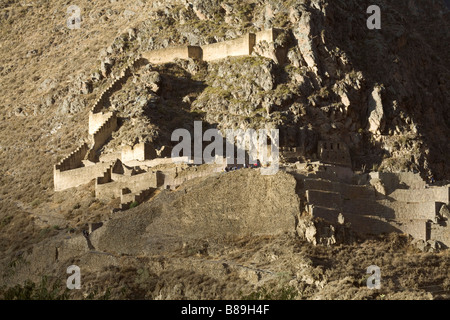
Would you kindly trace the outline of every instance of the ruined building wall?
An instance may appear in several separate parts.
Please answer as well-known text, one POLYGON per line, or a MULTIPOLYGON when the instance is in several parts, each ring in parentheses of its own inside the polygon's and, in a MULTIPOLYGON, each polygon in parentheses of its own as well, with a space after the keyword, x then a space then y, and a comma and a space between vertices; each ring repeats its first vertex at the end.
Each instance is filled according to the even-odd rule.
MULTIPOLYGON (((147 187, 134 192, 133 192, 128 188, 122 188, 120 196, 121 203, 120 208, 123 210, 129 209, 130 205, 134 202, 142 203, 146 199, 157 189, 154 187, 147 187)), ((156 171, 156 186, 162 186, 164 181, 164 174, 160 171, 156 171)))
POLYGON ((394 219, 400 221, 412 219, 418 219, 431 220, 435 218, 437 210, 436 209, 436 202, 432 201, 412 203, 397 201, 384 200, 370 201, 363 199, 348 199, 344 204, 343 211, 351 213, 364 215, 368 214, 380 216, 385 219, 394 219))
POLYGON ((231 56, 236 56, 251 55, 256 42, 255 38, 255 34, 249 33, 240 38, 231 40, 202 46, 203 54, 203 61, 209 61, 221 59, 231 56))
POLYGON ((425 202, 431 200, 438 202, 445 203, 450 203, 450 194, 449 196, 450 188, 447 186, 443 186, 441 187, 432 187, 420 189, 397 189, 392 192, 388 194, 389 199, 406 202, 425 202))
POLYGON ((111 116, 112 112, 101 112, 108 99, 111 94, 118 89, 124 84, 131 73, 131 68, 140 63, 141 57, 138 57, 129 63, 128 63, 126 67, 122 69, 118 76, 104 89, 95 102, 89 114, 89 127, 88 131, 89 135, 91 135, 100 128, 107 119, 111 116))
POLYGON ((282 64, 286 62, 287 55, 288 51, 288 47, 280 47, 280 44, 275 43, 277 37, 284 31, 281 29, 276 29, 272 28, 270 29, 264 30, 256 33, 255 36, 256 41, 256 46, 254 50, 257 55, 260 55, 273 60, 276 64, 282 64))
POLYGON ((113 131, 114 132, 117 128, 117 117, 112 112, 110 116, 105 123, 90 136, 90 139, 93 145, 92 144, 91 150, 96 151, 111 137, 113 131))
POLYGON ((57 164, 55 166, 54 170, 63 171, 65 171, 73 169, 78 168, 82 165, 82 161, 84 158, 89 148, 87 144, 85 143, 79 147, 78 148, 63 159, 57 164))
POLYGON ((265 41, 268 43, 274 42, 279 34, 280 34, 284 31, 281 29, 272 28, 268 29, 255 33, 255 39, 256 43, 263 42, 261 41, 265 41))
POLYGON ((342 142, 337 142, 319 141, 318 146, 318 153, 319 157, 323 163, 327 163, 351 167, 351 160, 349 150, 346 144, 342 142))
POLYGON ((106 154, 104 153, 99 156, 99 161, 104 162, 111 162, 116 160, 117 159, 121 159, 121 154, 120 150, 119 152, 115 151, 117 152, 106 153, 106 154))
MULTIPOLYGON (((448 196, 448 187, 438 187, 431 189, 409 189, 397 190, 394 194, 398 199, 389 195, 383 198, 378 194, 372 186, 364 185, 352 185, 335 181, 308 178, 303 181, 308 203, 307 208, 312 216, 324 218, 334 223, 338 223, 338 214, 342 214, 346 222, 350 222, 354 230, 359 232, 376 234, 380 233, 399 232, 406 233, 418 239, 428 240, 430 235, 426 231, 427 221, 435 221, 440 204, 439 200, 446 200, 448 196), (419 191, 427 195, 415 197, 419 191)), ((418 181, 417 177, 407 175, 402 178, 402 181, 409 180, 410 184, 416 185, 418 181)), ((443 237, 439 227, 435 225, 436 233, 443 237)))
POLYGON ((421 178, 419 174, 416 174, 412 172, 401 172, 397 173, 381 172, 371 172, 370 175, 371 179, 380 179, 383 184, 389 193, 393 191, 398 188, 420 189, 424 189, 427 183, 421 178))
POLYGON ((109 166, 103 174, 103 175, 96 178, 96 184, 104 184, 108 183, 112 181, 112 166, 109 166))
POLYGON ((142 161, 155 159, 157 157, 155 149, 152 144, 146 143, 139 143, 141 144, 137 144, 132 147, 127 145, 122 147, 121 157, 121 161, 123 162, 134 161, 132 160, 142 161))
POLYGON ((165 173, 163 187, 172 189, 177 187, 187 181, 195 178, 207 176, 211 174, 223 171, 223 165, 211 164, 206 168, 204 167, 199 170, 195 170, 196 168, 194 167, 181 172, 182 173, 165 173))
POLYGON ((93 135, 96 131, 100 129, 103 124, 114 114, 111 112, 101 113, 103 112, 94 113, 90 112, 89 117, 89 129, 88 133, 89 135, 93 135))
POLYGON ((136 193, 150 188, 158 188, 161 183, 161 179, 158 180, 158 172, 147 172, 140 174, 136 175, 127 177, 123 177, 120 181, 116 181, 108 182, 102 185, 103 179, 96 179, 95 190, 96 197, 99 199, 106 199, 106 200, 119 197, 121 196, 121 190, 125 188, 129 188, 132 193, 136 193))
POLYGON ((427 220, 422 219, 418 219, 414 220, 410 219, 412 220, 407 220, 401 221, 398 227, 403 233, 411 235, 414 239, 418 239, 427 240, 428 235, 427 234, 427 220))
POLYGON ((154 188, 148 188, 150 189, 143 190, 137 193, 124 193, 122 189, 122 192, 120 198, 121 204, 120 206, 122 210, 128 209, 133 202, 135 202, 142 203, 145 199, 147 197, 156 189, 154 188))
POLYGON ((238 56, 251 55, 256 44, 263 41, 270 43, 274 42, 276 38, 282 31, 281 29, 270 29, 255 33, 250 33, 236 39, 200 46, 182 46, 167 48, 145 52, 142 54, 142 58, 147 59, 150 63, 159 64, 172 62, 176 59, 189 59, 189 58, 198 60, 211 61, 226 58, 230 56, 238 56))
POLYGON ((442 242, 443 243, 448 247, 450 247, 450 226, 448 225, 449 221, 448 220, 446 221, 447 225, 431 224, 430 225, 430 231, 429 229, 430 237, 431 239, 442 242))
POLYGON ((94 179, 103 175, 105 171, 110 165, 109 163, 98 163, 91 166, 83 167, 66 171, 54 170, 54 183, 55 191, 61 191, 70 188, 79 186, 88 183, 94 179))
POLYGON ((142 55, 143 58, 147 60, 151 63, 157 64, 173 62, 176 59, 190 59, 188 58, 200 60, 202 59, 202 49, 197 46, 181 46, 179 47, 175 47, 156 50, 145 52, 142 55))
POLYGON ((268 42, 266 43, 274 42, 276 35, 273 29, 269 29, 265 30, 258 32, 255 33, 255 42, 258 43, 264 41, 268 42))

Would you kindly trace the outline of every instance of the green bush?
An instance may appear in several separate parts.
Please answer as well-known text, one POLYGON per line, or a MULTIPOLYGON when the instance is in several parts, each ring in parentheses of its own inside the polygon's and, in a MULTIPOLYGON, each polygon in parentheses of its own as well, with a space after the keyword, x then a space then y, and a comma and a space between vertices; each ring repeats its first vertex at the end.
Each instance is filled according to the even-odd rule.
POLYGON ((139 204, 137 201, 135 201, 130 204, 130 209, 133 208, 137 207, 139 204))
POLYGON ((40 199, 36 199, 32 201, 31 204, 32 207, 35 208, 41 204, 41 200, 40 199))

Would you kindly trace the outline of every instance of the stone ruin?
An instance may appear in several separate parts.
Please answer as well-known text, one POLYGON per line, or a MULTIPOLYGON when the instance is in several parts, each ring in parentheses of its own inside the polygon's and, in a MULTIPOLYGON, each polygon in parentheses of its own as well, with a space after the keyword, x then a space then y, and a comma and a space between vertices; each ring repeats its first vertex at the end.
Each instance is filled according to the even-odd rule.
MULTIPOLYGON (((294 170, 287 166, 279 168, 293 174, 298 182, 304 209, 310 217, 322 219, 336 225, 351 225, 353 229, 361 233, 372 234, 396 232, 408 234, 423 243, 439 243, 445 247, 450 246, 449 186, 428 186, 417 173, 383 173, 353 174, 350 153, 347 145, 341 142, 331 141, 319 141, 317 149, 317 162, 313 163, 295 164, 301 167, 294 170)), ((144 53, 125 67, 125 68, 102 93, 95 103, 89 114, 89 142, 84 143, 54 166, 54 180, 55 192, 86 184, 95 179, 95 196, 100 199, 121 198, 121 209, 128 209, 133 202, 142 202, 157 189, 173 189, 190 179, 223 171, 224 165, 193 166, 188 159, 177 159, 186 163, 182 165, 174 165, 172 158, 162 158, 151 144, 142 143, 131 146, 126 146, 112 154, 104 155, 98 153, 101 148, 117 128, 117 118, 112 111, 103 112, 103 107, 110 94, 126 82, 131 73, 130 69, 141 63, 143 58, 151 63, 164 63, 179 59, 195 59, 209 61, 235 55, 250 55, 260 47, 273 42, 279 32, 276 28, 253 34, 248 34, 238 39, 199 47, 191 46, 163 49, 144 53)), ((303 155, 300 148, 293 147, 284 148, 279 151, 286 159, 299 160, 303 155)), ((277 62, 282 60, 283 49, 278 48, 271 52, 266 50, 266 56, 277 62)), ((333 243, 333 231, 327 241, 333 243)))
MULTIPOLYGON (((111 138, 112 134, 118 127, 117 118, 114 112, 108 110, 104 111, 104 106, 112 93, 119 89, 128 79, 131 74, 131 70, 144 62, 159 64, 171 62, 175 59, 193 59, 209 61, 221 59, 231 56, 240 56, 251 55, 256 44, 261 42, 272 43, 280 33, 280 29, 268 29, 255 34, 251 33, 236 39, 202 46, 188 46, 162 49, 142 53, 142 55, 130 62, 100 95, 89 112, 88 129, 88 142, 84 143, 73 152, 54 166, 54 187, 56 192, 83 185, 95 179, 95 194, 98 199, 121 198, 121 208, 128 208, 131 203, 140 202, 157 188, 174 188, 187 180, 200 176, 223 170, 223 165, 213 165, 207 170, 189 170, 189 167, 174 166, 172 158, 158 158, 158 154, 152 144, 140 143, 133 146, 125 146, 110 155, 98 154, 103 145, 111 138), (166 166, 165 170, 153 170, 157 166, 166 166), (186 174, 180 174, 185 168, 186 174)), ((265 50, 267 56, 276 60, 278 53, 265 50)))
POLYGON ((450 214, 447 214, 450 202, 450 185, 428 185, 419 174, 408 172, 390 173, 384 172, 354 173, 350 167, 326 164, 319 161, 314 163, 298 165, 300 170, 290 170, 297 180, 303 200, 302 207, 308 216, 325 220, 335 226, 344 225, 349 226, 358 233, 375 235, 396 232, 410 235, 419 243, 436 243, 445 248, 450 246, 450 214))

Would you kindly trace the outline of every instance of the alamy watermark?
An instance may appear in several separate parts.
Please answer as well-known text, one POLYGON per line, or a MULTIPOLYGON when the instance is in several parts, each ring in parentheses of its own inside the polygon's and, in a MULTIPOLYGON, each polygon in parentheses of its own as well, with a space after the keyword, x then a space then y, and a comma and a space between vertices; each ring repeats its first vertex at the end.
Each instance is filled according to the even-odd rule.
POLYGON ((381 10, 379 6, 375 5, 372 5, 367 8, 367 13, 372 15, 367 19, 367 28, 371 30, 376 29, 381 29, 381 10))
POLYGON ((66 284, 67 288, 71 290, 76 289, 80 289, 81 287, 81 274, 80 269, 77 265, 72 265, 67 268, 67 274, 71 274, 68 278, 66 282, 66 284))
POLYGON ((368 277, 367 282, 367 288, 372 289, 380 289, 381 287, 381 271, 379 267, 375 265, 372 265, 368 267, 366 272, 367 274, 371 274, 372 275, 368 277))
POLYGON ((199 165, 205 163, 209 163, 224 164, 224 160, 235 165, 241 165, 257 163, 261 165, 261 174, 266 175, 272 175, 277 173, 279 168, 279 129, 261 129, 257 131, 253 129, 242 130, 242 129, 233 130, 229 129, 225 130, 225 139, 218 129, 208 129, 203 133, 201 121, 194 121, 194 138, 192 142, 191 133, 186 129, 177 129, 172 133, 171 140, 180 142, 172 149, 172 158, 173 162, 180 162, 180 157, 186 157, 192 160, 194 164, 199 165), (204 148, 204 142, 212 142, 204 148), (192 144, 194 149, 192 154, 192 144), (224 152, 224 147, 226 150, 226 155, 224 152))
POLYGON ((67 19, 67 28, 72 29, 80 29, 81 25, 81 8, 76 5, 72 5, 67 8, 67 14, 70 15, 67 19))

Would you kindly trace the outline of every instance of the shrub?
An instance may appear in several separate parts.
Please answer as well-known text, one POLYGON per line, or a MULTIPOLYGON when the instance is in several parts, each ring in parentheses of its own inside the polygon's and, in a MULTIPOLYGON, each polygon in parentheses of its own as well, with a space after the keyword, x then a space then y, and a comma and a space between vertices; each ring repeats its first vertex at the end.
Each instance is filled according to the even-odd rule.
POLYGON ((41 200, 40 199, 36 199, 32 201, 31 204, 32 207, 35 208, 41 204, 41 200))
POLYGON ((130 205, 130 209, 138 206, 140 204, 136 201, 132 202, 130 205))

